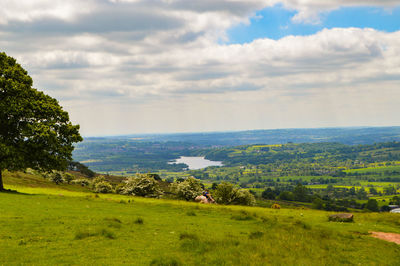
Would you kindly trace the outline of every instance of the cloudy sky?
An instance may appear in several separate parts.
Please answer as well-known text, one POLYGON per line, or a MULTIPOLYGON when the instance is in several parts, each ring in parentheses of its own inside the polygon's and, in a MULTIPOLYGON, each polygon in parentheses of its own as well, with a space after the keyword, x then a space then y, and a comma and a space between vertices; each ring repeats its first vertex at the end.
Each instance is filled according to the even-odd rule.
POLYGON ((216 131, 254 129, 349 126, 375 126, 400 125, 400 4, 397 0, 169 0, 0 0, 0 50, 17 59, 33 78, 35 87, 58 99, 70 115, 73 122, 81 124, 81 133, 86 136, 112 135, 136 133, 216 131))

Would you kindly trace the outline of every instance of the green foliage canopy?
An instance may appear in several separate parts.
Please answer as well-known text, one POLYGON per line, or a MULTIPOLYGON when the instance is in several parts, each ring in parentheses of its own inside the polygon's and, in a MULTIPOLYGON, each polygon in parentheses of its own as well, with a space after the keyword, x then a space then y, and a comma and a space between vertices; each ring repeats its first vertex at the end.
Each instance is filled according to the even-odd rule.
POLYGON ((157 181, 152 177, 146 174, 137 174, 136 177, 131 177, 126 180, 126 184, 124 188, 121 188, 121 190, 122 194, 131 195, 141 196, 146 197, 160 197, 163 193, 160 188, 158 181, 157 181))
POLYGON ((218 203, 230 205, 230 204, 235 205, 253 205, 255 204, 255 200, 254 195, 253 195, 247 190, 246 190, 235 188, 233 184, 226 182, 222 182, 222 183, 218 185, 216 190, 214 192, 214 197, 218 203))
POLYGON ((379 210, 378 203, 376 199, 369 199, 365 207, 367 209, 371 211, 377 212, 379 210))
POLYGON ((72 160, 73 143, 83 141, 79 133, 79 125, 74 125, 70 122, 68 113, 62 109, 57 100, 32 87, 33 81, 26 71, 18 64, 14 58, 8 56, 4 53, 0 53, 0 191, 3 187, 1 176, 1 171, 7 169, 12 171, 17 170, 23 170, 27 168, 46 171, 55 170, 64 170, 67 166, 68 161, 72 160))
POLYGON ((111 193, 113 192, 113 188, 111 184, 110 183, 105 181, 102 181, 95 184, 94 191, 97 193, 111 193))
POLYGON ((193 200, 198 196, 202 194, 203 189, 201 185, 200 181, 193 177, 190 177, 181 182, 177 182, 172 185, 175 192, 178 197, 178 198, 187 200, 188 201, 193 200))

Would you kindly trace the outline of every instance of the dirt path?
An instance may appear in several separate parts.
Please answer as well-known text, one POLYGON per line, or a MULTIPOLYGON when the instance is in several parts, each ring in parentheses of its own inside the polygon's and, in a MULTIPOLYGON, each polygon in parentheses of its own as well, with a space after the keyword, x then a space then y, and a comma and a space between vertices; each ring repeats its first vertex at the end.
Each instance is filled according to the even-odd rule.
POLYGON ((400 234, 394 233, 375 232, 370 232, 372 237, 378 238, 386 241, 393 242, 397 244, 400 244, 400 234))

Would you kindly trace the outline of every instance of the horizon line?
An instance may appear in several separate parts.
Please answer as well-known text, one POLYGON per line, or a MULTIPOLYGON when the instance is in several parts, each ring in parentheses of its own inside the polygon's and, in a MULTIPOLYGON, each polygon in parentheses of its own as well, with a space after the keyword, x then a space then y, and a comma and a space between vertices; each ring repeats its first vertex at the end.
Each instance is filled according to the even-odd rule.
POLYGON ((83 138, 106 138, 121 137, 140 136, 144 136, 167 135, 181 135, 198 134, 233 133, 245 132, 254 131, 263 131, 286 130, 310 130, 315 129, 313 130, 324 129, 348 129, 383 128, 400 128, 400 126, 333 126, 331 127, 318 127, 296 128, 290 128, 292 127, 285 128, 281 128, 259 129, 249 129, 237 130, 215 131, 198 131, 176 132, 169 132, 147 133, 130 133, 126 134, 106 135, 99 135, 83 136, 83 138))

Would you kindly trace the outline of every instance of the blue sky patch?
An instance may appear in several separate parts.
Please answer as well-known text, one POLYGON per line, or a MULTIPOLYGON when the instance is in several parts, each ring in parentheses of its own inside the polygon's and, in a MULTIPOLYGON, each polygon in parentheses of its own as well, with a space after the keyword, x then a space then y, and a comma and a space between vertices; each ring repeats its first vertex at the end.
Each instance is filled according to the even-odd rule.
POLYGON ((314 34, 319 31, 325 28, 333 28, 337 27, 342 28, 354 27, 361 28, 371 28, 382 31, 388 32, 392 32, 400 30, 400 6, 390 10, 378 7, 345 7, 326 13, 321 14, 321 23, 316 25, 292 22, 292 18, 296 15, 297 11, 285 9, 281 4, 261 10, 255 14, 257 15, 251 19, 249 25, 240 24, 228 30, 229 43, 247 43, 259 38, 279 39, 289 35, 299 35, 301 36, 314 34))

